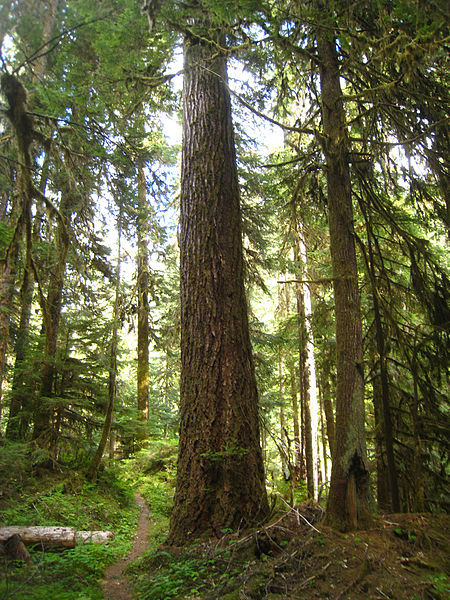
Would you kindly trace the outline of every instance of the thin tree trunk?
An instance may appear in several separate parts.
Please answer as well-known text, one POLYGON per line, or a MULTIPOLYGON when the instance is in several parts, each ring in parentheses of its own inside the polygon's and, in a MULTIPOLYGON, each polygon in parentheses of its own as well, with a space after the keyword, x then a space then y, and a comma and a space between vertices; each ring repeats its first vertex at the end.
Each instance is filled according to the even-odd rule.
POLYGON ((290 464, 290 459, 286 425, 286 420, 284 404, 284 376, 282 359, 280 350, 279 355, 279 385, 280 401, 282 404, 280 407, 279 417, 280 427, 280 452, 283 478, 287 481, 289 480, 291 475, 289 466, 290 464))
POLYGON ((120 209, 118 220, 118 239, 117 260, 116 283, 115 298, 113 311, 112 334, 110 352, 109 377, 108 384, 108 403, 101 438, 98 447, 87 472, 87 477, 91 482, 96 479, 103 455, 108 442, 108 438, 110 438, 110 446, 109 455, 112 459, 114 455, 114 437, 111 431, 116 393, 117 368, 118 338, 120 315, 120 293, 121 271, 121 246, 122 224, 122 214, 120 209))
POLYGON ((289 466, 290 461, 289 458, 289 452, 288 441, 286 433, 286 422, 285 409, 281 405, 279 414, 280 430, 280 440, 281 450, 280 454, 281 456, 282 474, 285 481, 289 480, 291 476, 289 466))
POLYGON ((327 443, 326 439, 324 418, 323 399, 323 394, 319 386, 319 403, 320 417, 321 435, 322 441, 323 463, 323 482, 328 481, 328 463, 326 447, 327 443))
POLYGON ((392 508, 389 491, 389 479, 387 466, 385 458, 384 440, 382 416, 380 378, 376 376, 372 384, 373 388, 373 396, 374 418, 375 426, 374 437, 376 468, 376 479, 377 501, 378 511, 381 513, 389 513, 392 508))
POLYGON ((225 40, 211 44, 203 38, 210 34, 197 23, 202 32, 202 37, 186 35, 185 44, 183 140, 181 187, 180 247, 181 303, 181 348, 180 431, 177 484, 168 542, 172 544, 183 544, 207 532, 220 536, 223 528, 235 529, 263 518, 268 512, 258 420, 258 396, 249 336, 244 277, 239 191, 225 56, 219 50, 225 40))
MULTIPOLYGON (((281 348, 280 346, 278 354, 278 366, 279 388, 280 412, 279 411, 280 433, 280 454, 282 471, 282 475, 285 480, 289 480, 291 475, 289 467, 290 461, 286 424, 284 401, 284 368, 281 348)), ((288 316, 289 299, 289 294, 286 290, 287 286, 285 286, 284 293, 280 286, 278 290, 278 308, 281 318, 284 318, 288 316)))
POLYGON ((422 453, 422 443, 420 430, 419 413, 418 375, 417 371, 416 350, 415 348, 411 364, 411 369, 413 378, 414 400, 411 411, 412 415, 413 425, 414 451, 413 473, 414 487, 414 510, 417 512, 425 512, 425 490, 423 474, 422 453))
MULTIPOLYGON (((300 340, 299 354, 301 389, 303 396, 303 400, 305 423, 305 446, 307 483, 308 497, 317 499, 318 487, 318 468, 319 464, 318 451, 318 414, 313 335, 311 325, 312 308, 310 291, 308 285, 301 283, 296 283, 298 325, 300 340)), ((292 207, 295 234, 294 247, 294 258, 301 280, 307 279, 308 275, 306 249, 300 225, 297 216, 294 201, 292 207)))
POLYGON ((327 438, 331 457, 333 460, 333 454, 335 442, 335 422, 331 398, 330 383, 328 375, 324 367, 322 374, 321 381, 323 404, 325 414, 327 438))
POLYGON ((386 360, 385 343, 379 304, 378 290, 376 285, 376 281, 374 259, 371 238, 370 224, 365 214, 366 222, 366 228, 368 248, 369 268, 374 316, 376 344, 379 363, 379 373, 381 397, 383 434, 386 451, 387 466, 389 482, 389 492, 391 509, 396 513, 400 511, 400 503, 396 464, 395 465, 394 447, 393 430, 390 406, 390 398, 388 374, 386 360))
POLYGON ((34 426, 32 439, 41 447, 47 447, 55 451, 57 442, 53 434, 52 423, 55 408, 52 404, 51 399, 54 395, 55 362, 56 358, 62 304, 62 300, 67 258, 70 242, 69 228, 73 204, 74 204, 72 195, 68 190, 64 190, 61 197, 61 201, 55 235, 53 262, 53 268, 50 274, 47 294, 46 298, 40 297, 45 337, 43 352, 43 356, 39 397, 37 401, 34 413, 34 426))
POLYGON ((147 425, 148 421, 149 387, 149 324, 148 287, 149 280, 148 265, 148 210, 146 196, 147 191, 143 164, 138 164, 138 204, 137 227, 137 283, 138 305, 138 353, 137 376, 137 394, 138 418, 143 423, 137 438, 142 441, 148 437, 147 425))
POLYGON ((300 479, 302 468, 301 453, 300 434, 299 415, 298 396, 295 368, 292 363, 289 369, 290 373, 290 379, 291 393, 293 416, 294 446, 294 462, 295 480, 297 483, 300 479))
MULTIPOLYGON (((336 390, 336 436, 326 518, 331 525, 343 530, 357 528, 361 521, 368 513, 369 485, 364 424, 364 389, 362 331, 356 257, 354 237, 348 142, 335 39, 324 29, 317 29, 317 41, 322 101, 323 145, 327 168, 328 206, 331 256, 334 288, 336 331, 336 369, 337 373, 336 390)), ((317 6, 322 11, 327 9, 318 1, 317 6)))

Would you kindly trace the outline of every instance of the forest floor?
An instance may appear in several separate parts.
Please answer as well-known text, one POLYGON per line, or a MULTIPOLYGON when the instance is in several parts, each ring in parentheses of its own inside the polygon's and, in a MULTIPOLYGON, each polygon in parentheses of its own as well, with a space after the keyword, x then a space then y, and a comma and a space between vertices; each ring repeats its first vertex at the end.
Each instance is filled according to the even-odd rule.
POLYGON ((172 598, 187 600, 447 600, 450 595, 448 532, 450 522, 448 516, 424 514, 399 514, 375 518, 371 528, 348 534, 342 534, 321 525, 322 508, 307 502, 277 517, 268 525, 243 535, 227 533, 220 541, 200 543, 189 551, 167 552, 162 547, 141 565, 147 580, 153 581, 146 594, 135 597, 150 600, 165 600, 172 598))
POLYGON ((311 501, 297 502, 294 508, 288 508, 285 502, 278 503, 269 523, 247 532, 224 530, 222 538, 200 540, 190 549, 165 547, 174 481, 175 456, 169 447, 159 449, 158 453, 143 454, 134 461, 133 478, 142 474, 140 490, 150 505, 152 516, 149 548, 137 562, 128 569, 135 585, 135 599, 143 600, 448 600, 450 593, 449 545, 450 517, 445 514, 399 514, 374 517, 369 528, 346 534, 335 531, 322 524, 324 509, 311 501))
POLYGON ((323 507, 301 499, 301 488, 292 509, 282 500, 284 488, 274 487, 271 491, 275 506, 270 522, 248 531, 223 530, 221 539, 202 539, 190 548, 169 548, 165 546, 173 497, 176 460, 176 444, 156 444, 104 471, 94 485, 70 467, 57 473, 32 473, 0 469, 0 525, 52 525, 73 526, 77 529, 113 530, 115 539, 109 544, 78 546, 72 549, 30 547, 31 565, 0 556, 0 599, 5 600, 241 600, 448 600, 450 596, 449 544, 450 516, 443 514, 403 514, 374 516, 371 526, 365 530, 344 534, 323 525, 323 507))
POLYGON ((141 556, 148 546, 149 542, 149 533, 150 529, 149 516, 150 513, 149 508, 144 498, 136 492, 135 499, 140 509, 140 514, 132 547, 130 552, 126 557, 111 565, 107 568, 102 585, 105 600, 132 600, 132 594, 129 581, 126 575, 126 569, 131 563, 141 556))

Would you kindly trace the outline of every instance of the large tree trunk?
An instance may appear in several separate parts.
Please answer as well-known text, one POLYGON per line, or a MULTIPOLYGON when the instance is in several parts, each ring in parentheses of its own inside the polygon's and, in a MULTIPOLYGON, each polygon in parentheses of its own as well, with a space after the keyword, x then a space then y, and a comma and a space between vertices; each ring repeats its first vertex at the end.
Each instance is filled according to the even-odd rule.
POLYGON ((342 530, 356 528, 368 510, 368 475, 364 423, 364 389, 362 333, 353 222, 353 214, 349 166, 348 143, 335 39, 323 28, 317 31, 318 56, 320 65, 320 78, 322 99, 323 145, 327 168, 328 202, 331 256, 334 286, 337 354, 336 411, 336 436, 333 460, 330 491, 327 507, 327 519, 330 524, 342 530))
POLYGON ((149 281, 148 264, 148 210, 146 202, 146 185, 144 167, 139 163, 138 170, 138 204, 137 227, 137 283, 138 305, 138 353, 137 376, 137 395, 138 417, 142 424, 142 428, 138 433, 138 439, 143 440, 148 437, 147 425, 148 419, 149 387, 149 326, 148 285, 149 281))
POLYGON ((181 302, 181 343, 180 436, 176 493, 168 541, 173 544, 183 544, 206 532, 220 536, 223 528, 237 528, 264 518, 268 512, 258 420, 258 398, 249 335, 243 268, 240 205, 229 92, 227 86, 226 60, 219 50, 220 46, 188 35, 185 41, 185 64, 180 234, 181 302))
MULTIPOLYGON (((6 434, 11 439, 24 438, 32 411, 31 402, 31 391, 27 390, 23 380, 23 367, 27 343, 29 324, 34 287, 34 277, 31 266, 31 254, 27 251, 20 297, 20 313, 19 324, 15 348, 15 361, 9 417, 6 434)), ((52 0, 47 4, 42 35, 42 44, 46 43, 51 38, 54 28, 59 0, 52 0)), ((37 82, 41 81, 46 72, 49 54, 43 51, 33 64, 33 72, 31 82, 32 86, 37 82)), ((41 172, 40 192, 44 195, 47 180, 49 157, 50 152, 46 151, 41 172)), ((32 242, 37 239, 42 214, 42 210, 36 210, 34 220, 32 242)), ((5 32, 0 25, 0 50, 5 32)), ((9 15, 10 3, 6 3, 9 5, 4 7, 5 17, 9 15)), ((0 375, 0 397, 1 395, 1 373, 0 375)), ((0 358, 3 352, 0 347, 0 358)))
MULTIPOLYGON (((26 370, 27 351, 29 347, 29 330, 32 304, 34 292, 34 275, 31 263, 31 256, 28 256, 24 268, 22 283, 20 293, 20 314, 15 346, 15 357, 9 414, 6 432, 7 439, 25 439, 33 411, 33 396, 34 390, 30 383, 26 370)), ((36 202, 35 207, 35 212, 33 220, 32 243, 33 245, 40 240, 40 231, 44 210, 42 202, 36 202)), ((44 158, 39 189, 43 195, 47 184, 49 158, 48 151, 44 158)))
POLYGON ((15 270, 18 257, 21 237, 25 234, 26 245, 25 256, 25 264, 30 265, 31 247, 31 210, 33 195, 33 186, 31 174, 32 160, 30 149, 33 138, 33 122, 27 110, 27 95, 24 86, 14 75, 4 73, 1 78, 1 89, 8 102, 9 109, 5 112, 11 124, 17 149, 17 162, 18 166, 15 184, 16 205, 12 209, 11 227, 13 234, 5 255, 1 257, 0 264, 0 407, 2 386, 5 370, 9 336, 10 315, 12 311, 12 303, 15 280, 15 270))

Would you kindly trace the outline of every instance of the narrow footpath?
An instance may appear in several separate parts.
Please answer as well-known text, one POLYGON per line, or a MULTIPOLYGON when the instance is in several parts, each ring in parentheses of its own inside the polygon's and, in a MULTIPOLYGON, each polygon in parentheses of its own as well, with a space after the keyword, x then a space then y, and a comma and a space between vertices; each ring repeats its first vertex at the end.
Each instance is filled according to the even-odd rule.
POLYGON ((141 510, 136 533, 130 553, 123 559, 112 565, 106 570, 104 580, 102 583, 103 591, 105 600, 132 600, 132 592, 131 587, 126 577, 125 572, 128 565, 139 557, 145 551, 148 546, 149 538, 149 508, 143 497, 135 493, 135 498, 141 510))

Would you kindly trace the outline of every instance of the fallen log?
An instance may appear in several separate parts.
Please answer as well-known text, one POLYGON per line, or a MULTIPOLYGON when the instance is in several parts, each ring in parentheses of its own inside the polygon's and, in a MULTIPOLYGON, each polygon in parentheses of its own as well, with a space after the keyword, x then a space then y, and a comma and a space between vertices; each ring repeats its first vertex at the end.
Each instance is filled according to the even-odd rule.
POLYGON ((3 542, 15 535, 19 535, 24 544, 41 544, 45 547, 50 546, 56 546, 72 548, 79 544, 85 544, 90 543, 101 544, 110 541, 114 536, 113 532, 109 531, 78 531, 74 528, 69 527, 49 526, 11 526, 0 528, 0 542, 3 542))

